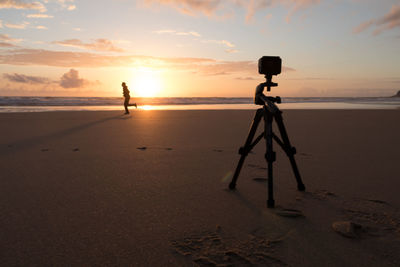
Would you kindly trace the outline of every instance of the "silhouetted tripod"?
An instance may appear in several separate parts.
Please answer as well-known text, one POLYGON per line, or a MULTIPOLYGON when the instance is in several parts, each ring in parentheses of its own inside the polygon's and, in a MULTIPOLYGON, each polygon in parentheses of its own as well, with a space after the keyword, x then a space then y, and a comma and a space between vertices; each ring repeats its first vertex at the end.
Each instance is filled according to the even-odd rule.
POLYGON ((244 146, 239 149, 239 153, 241 156, 237 166, 232 180, 228 187, 231 189, 235 189, 237 180, 246 157, 262 138, 266 138, 266 152, 265 157, 268 164, 268 198, 267 205, 270 209, 274 207, 273 188, 273 163, 276 159, 276 154, 273 150, 273 139, 282 147, 289 159, 297 182, 298 191, 305 191, 305 186, 302 181, 294 156, 296 153, 296 148, 291 146, 283 121, 282 113, 276 105, 275 103, 281 103, 280 97, 268 97, 263 94, 264 87, 267 87, 267 91, 270 91, 270 88, 278 85, 272 82, 272 75, 266 75, 266 83, 260 83, 256 88, 255 98, 254 100, 256 105, 262 105, 263 107, 257 110, 247 138, 244 146), (264 118, 265 128, 264 132, 261 134, 253 141, 258 126, 262 118, 264 118), (281 137, 281 139, 274 133, 272 128, 274 119, 276 120, 281 137))

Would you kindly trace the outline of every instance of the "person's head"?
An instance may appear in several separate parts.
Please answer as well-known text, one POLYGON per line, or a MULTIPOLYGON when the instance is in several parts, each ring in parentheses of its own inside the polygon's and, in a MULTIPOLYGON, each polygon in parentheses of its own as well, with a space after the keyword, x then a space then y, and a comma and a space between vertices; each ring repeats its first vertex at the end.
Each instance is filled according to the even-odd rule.
POLYGON ((122 82, 122 87, 127 87, 125 82, 122 82))

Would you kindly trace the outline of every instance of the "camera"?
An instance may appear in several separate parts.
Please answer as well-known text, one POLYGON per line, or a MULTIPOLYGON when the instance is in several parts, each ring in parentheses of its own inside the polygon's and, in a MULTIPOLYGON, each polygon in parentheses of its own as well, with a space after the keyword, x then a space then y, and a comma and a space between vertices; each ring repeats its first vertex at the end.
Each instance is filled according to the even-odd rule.
POLYGON ((277 75, 281 73, 282 60, 281 59, 279 56, 264 56, 260 58, 258 62, 258 66, 259 74, 270 75, 277 75))

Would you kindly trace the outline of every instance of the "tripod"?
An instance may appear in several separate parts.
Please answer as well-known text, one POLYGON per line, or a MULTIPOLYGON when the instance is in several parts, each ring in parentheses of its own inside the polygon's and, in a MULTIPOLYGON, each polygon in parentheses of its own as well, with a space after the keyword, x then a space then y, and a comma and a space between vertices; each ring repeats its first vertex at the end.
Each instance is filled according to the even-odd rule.
POLYGON ((276 154, 273 150, 273 139, 283 149, 288 157, 297 182, 297 187, 299 191, 305 191, 305 186, 302 181, 294 156, 296 153, 296 148, 291 146, 283 121, 282 113, 276 105, 275 103, 281 103, 280 97, 268 97, 263 94, 264 87, 267 87, 267 91, 270 91, 270 88, 278 85, 272 82, 272 75, 266 75, 267 82, 259 84, 256 89, 255 100, 255 105, 262 105, 263 107, 257 110, 244 146, 239 149, 239 153, 241 156, 237 166, 232 180, 228 187, 232 190, 235 189, 237 180, 246 157, 262 138, 266 138, 266 152, 265 156, 268 166, 268 198, 267 205, 270 209, 274 207, 273 187, 273 162, 276 161, 276 154), (253 141, 258 126, 262 118, 264 119, 264 124, 265 128, 263 133, 262 133, 253 141), (272 128, 274 119, 275 119, 281 136, 281 139, 274 133, 272 128))

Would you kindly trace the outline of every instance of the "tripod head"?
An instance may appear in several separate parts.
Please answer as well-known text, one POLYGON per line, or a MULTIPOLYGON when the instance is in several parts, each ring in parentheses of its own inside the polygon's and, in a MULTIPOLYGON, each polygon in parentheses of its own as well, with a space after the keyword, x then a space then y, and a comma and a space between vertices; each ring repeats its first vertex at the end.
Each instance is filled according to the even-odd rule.
POLYGON ((265 87, 267 87, 267 91, 271 91, 271 87, 275 87, 279 84, 272 82, 272 75, 265 75, 266 81, 267 82, 261 83, 256 87, 254 100, 254 104, 257 105, 263 105, 268 104, 270 107, 270 104, 279 103, 277 104, 281 103, 281 99, 279 96, 275 97, 267 96, 263 93, 265 87))

